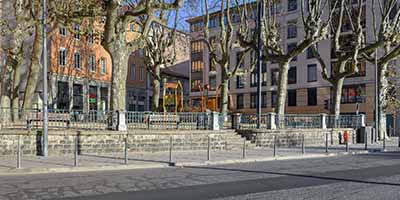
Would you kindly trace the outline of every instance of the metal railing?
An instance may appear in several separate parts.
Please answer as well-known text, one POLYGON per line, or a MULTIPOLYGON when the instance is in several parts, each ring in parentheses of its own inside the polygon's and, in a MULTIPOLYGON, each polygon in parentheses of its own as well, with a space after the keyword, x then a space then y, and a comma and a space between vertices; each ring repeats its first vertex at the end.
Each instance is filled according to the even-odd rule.
MULTIPOLYGON (((309 114, 311 115, 295 114, 286 114, 288 115, 284 115, 283 120, 284 125, 283 127, 291 129, 299 128, 303 129, 316 128, 321 128, 321 123, 322 125, 321 119, 321 115, 315 115, 309 114)), ((277 123, 280 120, 276 120, 277 123)))
POLYGON ((328 115, 326 120, 327 126, 327 128, 353 128, 358 129, 356 128, 361 128, 362 124, 362 115, 340 115, 338 119, 336 119, 335 115, 328 115))
MULTIPOLYGON (((255 114, 244 114, 241 116, 240 125, 240 129, 253 129, 257 128, 257 115, 255 114)), ((268 114, 261 114, 260 119, 260 128, 265 129, 269 127, 269 122, 270 122, 268 114)))

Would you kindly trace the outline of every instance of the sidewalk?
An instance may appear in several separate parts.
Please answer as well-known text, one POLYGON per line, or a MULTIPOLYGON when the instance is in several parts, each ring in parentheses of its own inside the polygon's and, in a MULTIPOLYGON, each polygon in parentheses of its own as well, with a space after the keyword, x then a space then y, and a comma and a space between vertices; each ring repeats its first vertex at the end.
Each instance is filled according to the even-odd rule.
MULTIPOLYGON (((32 174, 41 173, 54 173, 88 171, 116 170, 131 169, 161 168, 170 166, 169 159, 169 152, 147 153, 137 153, 133 152, 128 154, 128 164, 125 166, 124 152, 110 154, 94 155, 85 154, 78 156, 78 163, 76 167, 74 165, 74 155, 62 156, 51 156, 47 158, 21 156, 21 169, 16 169, 17 161, 16 156, 0 157, 0 175, 32 174)), ((173 165, 182 167, 185 166, 194 166, 218 164, 226 164, 263 161, 291 159, 301 159, 334 156, 349 154, 369 153, 364 148, 364 144, 351 145, 349 153, 346 153, 345 145, 330 146, 326 154, 324 146, 310 147, 305 147, 305 153, 303 156, 301 147, 285 148, 277 148, 275 158, 273 148, 264 148, 246 149, 246 157, 243 159, 243 149, 220 151, 210 151, 210 161, 207 160, 207 151, 203 150, 193 151, 177 151, 173 150, 172 155, 172 161, 173 165)), ((369 145, 369 151, 381 151, 381 144, 369 145)), ((398 147, 388 145, 388 150, 400 150, 398 147)))

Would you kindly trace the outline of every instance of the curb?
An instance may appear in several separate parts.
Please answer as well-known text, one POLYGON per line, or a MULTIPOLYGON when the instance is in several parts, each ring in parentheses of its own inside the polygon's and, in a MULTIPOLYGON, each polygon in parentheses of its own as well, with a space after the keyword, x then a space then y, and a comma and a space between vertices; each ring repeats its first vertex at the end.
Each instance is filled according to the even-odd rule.
POLYGON ((52 168, 26 168, 18 169, 0 170, 0 176, 25 175, 43 174, 54 173, 63 173, 84 172, 107 171, 123 170, 144 169, 164 168, 175 167, 187 167, 202 166, 213 165, 236 164, 242 163, 263 162, 271 161, 288 160, 293 160, 306 159, 319 158, 339 156, 346 155, 352 155, 365 154, 370 153, 367 151, 358 151, 354 152, 344 152, 321 154, 307 154, 303 156, 291 156, 260 158, 242 159, 238 159, 219 161, 190 162, 163 163, 156 164, 136 165, 128 165, 106 166, 82 167, 74 167, 52 168))
POLYGON ((242 159, 227 160, 221 161, 216 161, 194 162, 187 162, 175 163, 175 166, 180 167, 187 167, 202 166, 213 165, 234 164, 244 163, 259 162, 277 161, 282 160, 292 160, 307 159, 318 158, 331 157, 347 155, 353 155, 366 154, 370 152, 366 151, 358 151, 356 152, 340 152, 336 153, 318 154, 307 154, 304 156, 290 156, 278 157, 280 156, 274 157, 264 158, 242 159))

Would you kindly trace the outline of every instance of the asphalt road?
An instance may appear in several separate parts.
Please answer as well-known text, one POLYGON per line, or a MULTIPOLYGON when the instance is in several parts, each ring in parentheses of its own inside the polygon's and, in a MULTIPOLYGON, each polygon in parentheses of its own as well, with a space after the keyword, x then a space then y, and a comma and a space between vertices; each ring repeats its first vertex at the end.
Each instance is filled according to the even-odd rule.
POLYGON ((55 174, 20 176, 10 176, 0 177, 0 199, 59 199, 63 198, 70 199, 98 200, 107 199, 117 200, 130 199, 182 199, 186 200, 209 199, 217 199, 222 200, 235 199, 400 199, 400 152, 395 153, 378 153, 366 155, 344 156, 325 158, 265 162, 217 166, 134 170, 65 174, 55 174))

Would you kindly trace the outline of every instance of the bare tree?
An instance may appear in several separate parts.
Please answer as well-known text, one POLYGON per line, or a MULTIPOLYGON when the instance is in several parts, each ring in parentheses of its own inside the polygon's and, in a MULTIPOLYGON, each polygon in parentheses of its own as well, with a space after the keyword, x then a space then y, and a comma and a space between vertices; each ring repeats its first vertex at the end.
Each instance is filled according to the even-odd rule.
POLYGON ((125 98, 117 98, 126 95, 126 87, 125 82, 127 77, 128 55, 133 51, 138 49, 144 45, 143 37, 147 36, 150 30, 151 26, 154 22, 163 23, 158 19, 157 11, 175 9, 181 6, 184 0, 175 0, 171 3, 167 3, 163 0, 146 0, 136 1, 104 0, 105 18, 104 37, 102 43, 106 50, 112 56, 112 90, 111 95, 112 101, 111 106, 111 110, 126 110, 126 105, 125 98), (126 25, 135 21, 135 17, 143 16, 147 17, 143 26, 142 38, 132 41, 126 41, 126 25), (122 10, 123 6, 127 6, 126 11, 122 10))
POLYGON ((228 106, 229 80, 237 76, 242 76, 252 71, 255 65, 255 63, 246 69, 241 67, 246 55, 253 49, 251 45, 241 45, 240 41, 234 39, 235 32, 240 37, 244 37, 250 33, 249 28, 242 28, 249 24, 247 24, 247 12, 248 4, 246 0, 241 9, 237 0, 235 3, 235 7, 232 9, 232 1, 228 0, 221 0, 219 3, 219 10, 217 14, 219 18, 220 28, 219 34, 213 37, 210 37, 209 28, 210 18, 209 1, 204 0, 206 16, 205 14, 204 33, 204 42, 208 49, 211 62, 210 65, 219 66, 221 70, 221 84, 220 86, 221 90, 220 113, 226 114, 228 110, 228 106), (240 27, 236 32, 233 26, 232 17, 233 12, 236 16, 240 16, 240 27), (231 63, 230 56, 234 50, 239 50, 240 52, 238 60, 240 61, 236 63, 231 63))
POLYGON ((173 13, 166 14, 163 10, 160 15, 160 19, 165 24, 160 24, 154 23, 151 27, 148 35, 145 39, 144 54, 145 54, 144 61, 147 69, 150 73, 152 77, 153 86, 152 109, 154 111, 160 111, 159 103, 160 93, 160 84, 162 80, 161 73, 161 69, 167 67, 175 62, 176 58, 175 45, 176 36, 177 32, 178 16, 178 10, 174 14, 174 27, 170 28, 164 25, 167 24, 168 19, 172 16, 173 13))
MULTIPOLYGON (((274 111, 280 116, 278 121, 280 121, 285 112, 286 98, 287 94, 288 74, 290 63, 294 58, 319 41, 327 38, 329 33, 329 24, 332 18, 332 11, 327 7, 329 1, 325 0, 317 0, 301 1, 301 16, 303 28, 305 35, 303 40, 285 51, 283 44, 280 39, 280 27, 282 27, 277 16, 277 5, 280 1, 270 0, 263 0, 264 3, 261 32, 263 40, 263 48, 264 60, 280 64, 279 65, 279 79, 277 97, 277 103, 274 111)), ((283 125, 279 122, 279 126, 283 125)))

